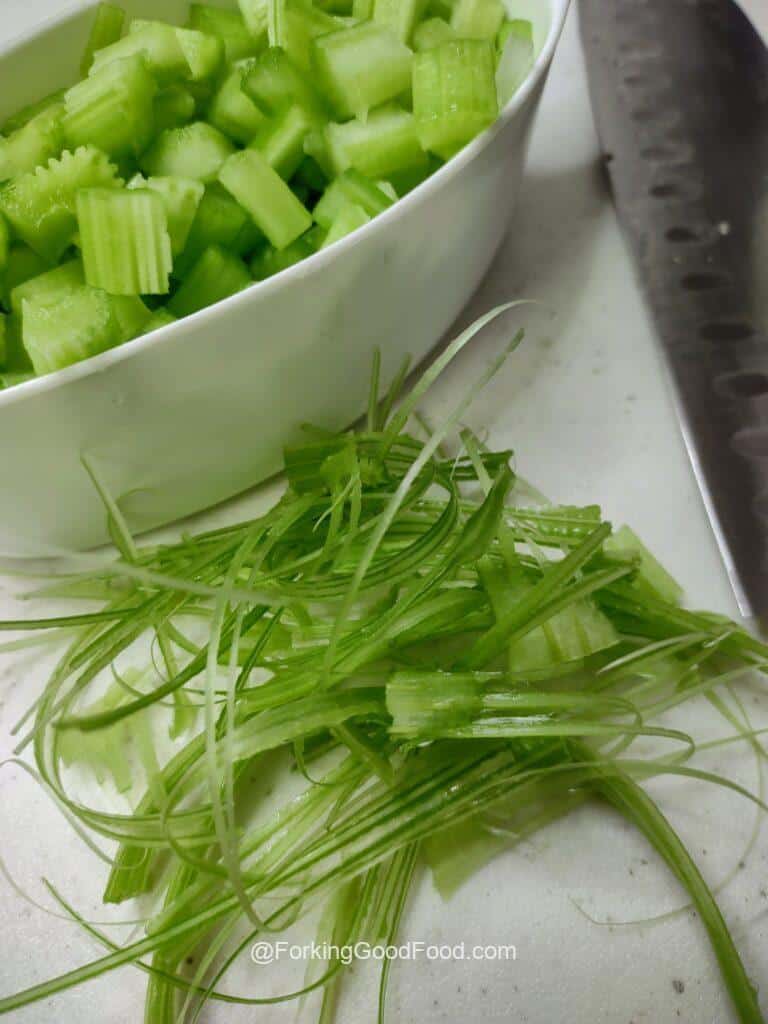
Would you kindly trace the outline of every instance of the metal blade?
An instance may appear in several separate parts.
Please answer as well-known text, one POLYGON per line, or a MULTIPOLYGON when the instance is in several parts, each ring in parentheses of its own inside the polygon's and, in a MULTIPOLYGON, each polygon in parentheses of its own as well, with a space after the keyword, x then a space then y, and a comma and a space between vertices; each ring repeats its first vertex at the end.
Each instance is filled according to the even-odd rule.
MULTIPOLYGON (((690 456, 742 613, 762 617, 768 613, 768 51, 743 13, 729 0, 580 0, 581 31, 586 54, 592 103, 609 179, 676 387, 679 416, 690 456)), ((684 542, 685 523, 677 524, 684 542)))

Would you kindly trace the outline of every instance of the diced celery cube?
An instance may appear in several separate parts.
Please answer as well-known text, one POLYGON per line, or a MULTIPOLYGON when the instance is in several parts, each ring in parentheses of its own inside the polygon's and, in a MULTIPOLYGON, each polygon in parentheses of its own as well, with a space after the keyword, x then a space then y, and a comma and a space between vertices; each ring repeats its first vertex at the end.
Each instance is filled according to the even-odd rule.
POLYGON ((109 297, 105 292, 86 286, 82 286, 60 296, 49 304, 40 304, 26 300, 22 303, 23 315, 23 342, 36 374, 41 375, 56 371, 109 349, 120 341, 119 327, 109 297))
POLYGON ((186 316, 224 299, 249 286, 252 279, 245 264, 233 254, 215 246, 207 249, 191 270, 179 289, 168 304, 168 309, 174 316, 181 317, 186 316))
POLYGON ((235 68, 223 80, 212 97, 207 113, 207 120, 223 133, 239 143, 245 144, 251 141, 265 121, 265 116, 243 89, 244 70, 235 68))
POLYGON ((87 284, 115 295, 163 294, 168 292, 172 258, 165 203, 159 195, 149 190, 120 190, 86 189, 77 194, 77 208, 81 247, 87 284))
POLYGON ((371 178, 390 178, 394 172, 427 167, 427 157, 420 144, 415 119, 410 113, 393 104, 373 110, 365 122, 358 119, 341 124, 333 123, 327 126, 326 137, 332 163, 337 174, 352 167, 371 178))
POLYGON ((494 55, 491 43, 483 40, 459 40, 447 43, 415 55, 413 74, 413 104, 418 136, 424 148, 441 154, 463 146, 494 121, 498 114, 494 55))
POLYGON ((373 18, 376 22, 389 28, 405 43, 409 43, 417 22, 422 15, 426 0, 374 0, 373 13, 373 18))
POLYGON ((62 150, 64 137, 61 122, 64 111, 64 105, 60 103, 49 107, 34 117, 7 137, 0 139, 0 181, 9 179, 17 175, 33 170, 37 167, 47 163, 49 159, 59 156, 62 150))
POLYGON ((483 39, 494 40, 504 20, 504 8, 501 0, 456 0, 452 13, 450 24, 460 39, 483 39))
POLYGON ((186 126, 168 130, 160 135, 140 159, 140 166, 145 173, 155 176, 188 177, 205 183, 214 181, 223 163, 234 151, 234 146, 223 134, 211 125, 198 121, 186 126))
POLYGON ((413 48, 418 52, 433 48, 456 38, 456 34, 447 21, 437 16, 424 21, 417 26, 413 34, 413 48))
POLYGON ((261 236, 246 210, 224 189, 217 183, 208 186, 198 208, 185 249, 175 262, 174 273, 175 277, 184 277, 206 249, 212 246, 221 246, 243 256, 256 247, 261 236))
POLYGON ((350 169, 331 182, 313 210, 313 215, 316 222, 326 229, 330 229, 341 210, 346 206, 355 205, 363 209, 369 218, 375 217, 393 203, 393 199, 389 196, 376 184, 354 169, 350 169))
POLYGON ((68 145, 72 148, 88 144, 97 146, 110 156, 117 158, 138 155, 151 140, 154 129, 152 109, 157 88, 154 79, 147 69, 142 56, 135 55, 96 68, 89 77, 71 88, 65 95, 66 112, 63 121, 64 134, 68 145))
POLYGON ((257 226, 275 248, 282 250, 312 226, 312 217, 283 180, 259 152, 252 150, 246 150, 230 157, 222 167, 219 177, 222 184, 249 213, 257 226))
POLYGON ((331 98, 336 114, 340 117, 365 116, 369 110, 408 92, 411 84, 412 52, 389 28, 373 23, 362 23, 354 27, 319 37, 313 41, 313 63, 325 93, 331 98))
POLYGON ((258 281, 266 279, 300 262, 314 253, 315 249, 303 236, 282 250, 277 250, 271 245, 255 255, 251 261, 250 267, 253 278, 258 281))
POLYGON ((504 24, 497 37, 499 57, 496 73, 497 94, 501 105, 509 102, 528 75, 534 63, 534 50, 532 26, 529 21, 518 20, 504 24))
POLYGON ((243 82, 243 88, 265 114, 270 115, 278 114, 287 104, 297 104, 303 107, 307 112, 321 120, 325 118, 325 106, 323 100, 307 77, 294 63, 282 49, 270 48, 256 58, 247 70, 243 82))
POLYGON ((96 52, 94 56, 91 72, 93 74, 116 61, 140 57, 144 59, 148 68, 159 84, 167 84, 189 77, 189 67, 174 27, 165 23, 134 19, 129 27, 129 33, 118 41, 96 52))
POLYGON ((238 4, 246 26, 251 36, 257 45, 263 44, 266 40, 267 32, 267 0, 238 0, 238 4))
POLYGON ((204 33, 215 36, 221 40, 224 46, 226 63, 231 63, 253 55, 257 52, 257 45, 249 32, 242 15, 238 12, 194 2, 190 8, 190 27, 204 33))
POLYGON ((157 94, 153 105, 154 125, 155 134, 159 134, 168 129, 184 126, 193 120, 196 112, 196 104, 195 99, 191 92, 183 86, 178 84, 169 86, 157 94))
POLYGON ((180 254, 186 246, 190 231, 206 188, 201 182, 186 178, 174 177, 152 177, 145 179, 139 175, 136 180, 129 183, 128 189, 145 188, 157 193, 162 199, 165 205, 169 235, 174 256, 180 254))
POLYGON ((257 149, 284 180, 291 179, 304 158, 304 141, 313 127, 313 120, 302 107, 294 104, 266 121, 254 137, 249 148, 257 149))
POLYGON ((326 248, 342 238, 368 223, 371 219, 361 206, 354 204, 345 204, 340 210, 332 223, 321 248, 326 248))
POLYGON ((103 2, 98 4, 88 41, 84 52, 81 64, 81 76, 86 76, 90 71, 94 55, 98 51, 118 41, 122 34, 125 21, 125 12, 121 7, 108 3, 103 2))

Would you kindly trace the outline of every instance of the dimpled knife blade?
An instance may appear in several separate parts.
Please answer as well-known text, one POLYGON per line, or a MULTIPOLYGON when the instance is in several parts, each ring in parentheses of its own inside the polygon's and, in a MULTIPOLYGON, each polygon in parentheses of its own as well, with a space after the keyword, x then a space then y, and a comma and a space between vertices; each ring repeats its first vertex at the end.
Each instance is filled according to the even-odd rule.
MULTIPOLYGON (((730 0, 580 0, 580 24, 587 65, 591 98, 605 166, 622 226, 628 240, 676 389, 678 414, 691 460, 742 614, 768 620, 768 51, 748 19, 730 0)), ((684 542, 685 523, 674 524, 684 542)))

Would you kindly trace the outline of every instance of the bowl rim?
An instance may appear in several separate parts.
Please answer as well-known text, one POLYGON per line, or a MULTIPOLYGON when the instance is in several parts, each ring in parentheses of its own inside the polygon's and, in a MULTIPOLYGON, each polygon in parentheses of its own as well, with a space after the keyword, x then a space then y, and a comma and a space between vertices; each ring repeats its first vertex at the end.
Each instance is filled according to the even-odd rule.
MULTIPOLYGON (((549 8, 550 22, 546 38, 526 78, 505 106, 494 123, 477 136, 444 165, 363 227, 268 279, 253 283, 245 289, 210 306, 67 367, 0 391, 0 408, 53 390, 80 379, 104 372, 114 366, 166 341, 192 324, 199 326, 238 304, 244 304, 284 288, 317 271, 392 222, 407 215, 412 207, 429 199, 431 192, 463 171, 518 114, 547 72, 561 34, 571 0, 539 0, 549 8)), ((85 5, 74 2, 20 34, 0 48, 0 62, 38 37, 69 21, 84 16, 99 0, 91 0, 85 5)))

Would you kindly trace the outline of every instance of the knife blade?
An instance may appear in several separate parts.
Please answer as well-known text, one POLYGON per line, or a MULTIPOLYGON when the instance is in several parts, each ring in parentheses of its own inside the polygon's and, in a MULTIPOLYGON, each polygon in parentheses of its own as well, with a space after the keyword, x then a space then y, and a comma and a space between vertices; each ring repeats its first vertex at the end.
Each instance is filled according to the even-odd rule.
MULTIPOLYGON (((742 614, 768 621, 768 50, 743 12, 730 0, 580 0, 580 24, 593 110, 609 183, 674 384, 677 410, 689 456, 742 614)), ((677 524, 684 544, 685 523, 677 524)))

